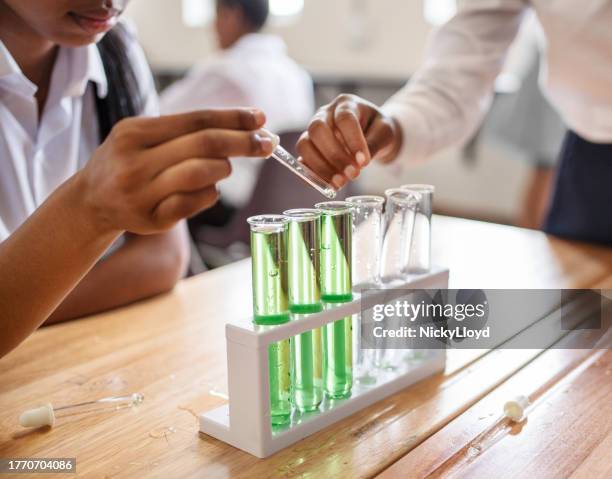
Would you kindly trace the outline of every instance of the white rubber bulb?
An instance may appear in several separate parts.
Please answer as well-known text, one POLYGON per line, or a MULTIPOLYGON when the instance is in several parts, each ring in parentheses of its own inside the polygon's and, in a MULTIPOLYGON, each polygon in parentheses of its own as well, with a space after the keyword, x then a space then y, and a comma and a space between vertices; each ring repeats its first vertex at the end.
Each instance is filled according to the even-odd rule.
POLYGON ((280 144, 280 137, 277 135, 264 128, 262 131, 263 132, 271 138, 273 145, 273 150, 275 150, 280 144))
POLYGON ((49 403, 45 405, 37 408, 30 409, 22 413, 19 419, 20 425, 24 427, 32 428, 44 426, 48 426, 53 427, 55 422, 55 418, 53 406, 49 403))
POLYGON ((529 405, 529 398, 523 395, 520 395, 508 401, 504 405, 504 416, 516 422, 519 422, 523 420, 525 416, 525 411, 529 405))

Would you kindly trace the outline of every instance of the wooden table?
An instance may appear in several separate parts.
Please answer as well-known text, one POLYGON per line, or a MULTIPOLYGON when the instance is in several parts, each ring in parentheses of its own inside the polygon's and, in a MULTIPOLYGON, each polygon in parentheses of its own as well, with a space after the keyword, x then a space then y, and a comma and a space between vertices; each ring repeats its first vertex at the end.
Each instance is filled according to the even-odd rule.
MULTIPOLYGON (((450 351, 446 374, 430 378, 263 461, 210 438, 198 436, 197 413, 225 403, 224 317, 250 314, 250 265, 244 261, 182 282, 173 293, 116 312, 42 329, 0 362, 0 457, 76 457, 78 474, 88 477, 326 477, 416 477, 465 471, 475 478, 519 474, 523 467, 534 477, 559 477, 571 472, 577 477, 610 477, 611 420, 612 360, 610 353, 579 350, 545 350, 450 351), (53 430, 23 431, 16 422, 21 410, 47 401, 60 405, 137 391, 147 399, 137 408, 59 421, 53 430), (509 391, 528 390, 547 379, 557 379, 543 404, 537 407, 520 430, 513 430, 473 460, 464 461, 465 446, 494 422, 509 391)), ((579 288, 612 286, 612 250, 551 239, 537 232, 436 216, 434 223, 434 259, 451 268, 451 287, 460 288, 579 288)))

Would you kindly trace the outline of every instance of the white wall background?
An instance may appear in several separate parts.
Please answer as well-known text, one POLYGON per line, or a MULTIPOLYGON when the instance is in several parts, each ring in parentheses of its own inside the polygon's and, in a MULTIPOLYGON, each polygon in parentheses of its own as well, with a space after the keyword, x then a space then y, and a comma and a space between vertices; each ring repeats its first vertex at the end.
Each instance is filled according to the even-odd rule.
MULTIPOLYGON (((311 70, 317 72, 389 77, 404 77, 415 69, 420 62, 429 27, 423 16, 423 5, 421 0, 305 0, 304 12, 294 22, 271 21, 268 30, 280 34, 287 43, 291 56, 311 70), (352 13, 351 4, 364 4, 365 14, 357 19, 352 13), (359 32, 367 31, 364 39, 359 32)), ((132 0, 127 13, 137 25, 141 42, 154 68, 187 68, 196 61, 206 57, 215 47, 213 34, 210 27, 194 28, 185 26, 182 19, 181 0, 132 0)))

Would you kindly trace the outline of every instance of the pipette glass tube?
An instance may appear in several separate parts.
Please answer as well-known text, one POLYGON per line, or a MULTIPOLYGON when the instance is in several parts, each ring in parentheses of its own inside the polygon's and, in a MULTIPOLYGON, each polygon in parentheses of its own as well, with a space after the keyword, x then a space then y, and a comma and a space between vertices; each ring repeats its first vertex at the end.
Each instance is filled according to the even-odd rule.
POLYGON ((329 199, 333 199, 337 196, 337 191, 331 184, 327 182, 310 169, 309 167, 299 161, 281 146, 279 144, 274 150, 271 156, 280 163, 322 194, 329 199))
MULTIPOLYGON (((320 211, 313 209, 295 209, 283 213, 289 220, 289 237, 288 241, 289 261, 289 287, 290 309, 293 314, 293 320, 299 320, 306 314, 322 311, 320 288, 320 211)), ((318 408, 323 398, 322 361, 322 332, 320 328, 297 335, 294 339, 291 350, 292 355, 291 392, 292 401, 296 408, 302 412, 313 411, 318 408)))
POLYGON ((381 263, 381 280, 387 283, 395 280, 402 279, 404 272, 408 267, 411 240, 416 210, 420 198, 417 194, 401 189, 390 189, 385 192, 386 198, 384 229, 382 242, 381 263))
MULTIPOLYGON (((288 219, 283 216, 277 215, 264 215, 248 218, 251 230, 252 275, 254 322, 261 325, 275 325, 289 322, 287 242, 288 219)), ((289 422, 291 413, 290 392, 290 340, 286 339, 269 345, 268 349, 271 419, 272 425, 283 425, 289 422)))
MULTIPOLYGON (((322 212, 321 223, 321 274, 322 298, 325 303, 340 303, 352 300, 352 206, 346 202, 328 202, 316 204, 316 208, 322 212)), ((350 395, 352 384, 352 317, 348 317, 323 326, 323 375, 325 391, 330 398, 343 398, 350 395)), ((324 307, 332 307, 328 304, 324 307)))
POLYGON ((414 273, 424 273, 430 270, 431 264, 431 220, 433 205, 433 198, 435 190, 434 186, 422 184, 411 184, 404 185, 400 188, 420 195, 420 199, 417 208, 415 219, 414 230, 410 247, 409 260, 407 268, 405 272, 409 274, 414 273))

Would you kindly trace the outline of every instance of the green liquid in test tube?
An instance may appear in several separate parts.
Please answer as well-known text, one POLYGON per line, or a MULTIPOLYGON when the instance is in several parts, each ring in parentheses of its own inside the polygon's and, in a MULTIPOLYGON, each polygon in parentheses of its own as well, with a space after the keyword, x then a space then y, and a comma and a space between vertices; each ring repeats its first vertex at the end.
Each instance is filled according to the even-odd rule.
MULTIPOLYGON (((248 218, 248 222, 251 226, 252 277, 254 322, 260 325, 277 325, 289 322, 287 243, 287 231, 288 219, 279 215, 265 215, 248 218)), ((289 423, 291 413, 290 390, 290 340, 286 339, 269 345, 268 349, 271 419, 272 425, 284 425, 289 423)))
MULTIPOLYGON (((321 278, 322 300, 327 303, 340 303, 352 301, 351 245, 352 237, 352 211, 349 203, 336 201, 316 204, 316 208, 321 211, 321 278)), ((323 326, 323 375, 325 391, 330 398, 344 398, 349 396, 351 392, 353 379, 352 374, 352 317, 345 318, 323 326)), ((334 307, 328 304, 324 307, 334 307)))
MULTIPOLYGON (((349 316, 326 325, 323 328, 323 347, 324 351, 323 360, 323 374, 325 391, 330 398, 337 399, 349 397, 351 393, 353 381, 352 340, 352 316, 349 316)), ((334 306, 326 305, 326 308, 334 306)))
MULTIPOLYGON (((322 311, 320 288, 320 211, 312 209, 296 209, 283 212, 289 220, 288 256, 289 260, 289 288, 290 308, 294 320, 300 320, 303 315, 322 311)), ((303 333, 293 338, 292 353, 292 401, 296 408, 303 412, 315 411, 323 400, 322 358, 322 328, 317 329, 303 333)))

